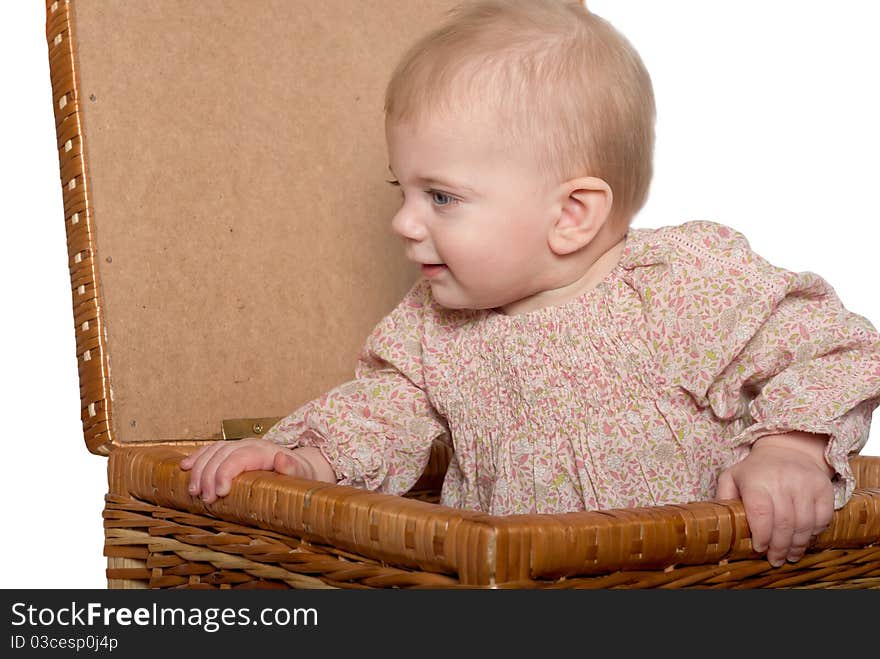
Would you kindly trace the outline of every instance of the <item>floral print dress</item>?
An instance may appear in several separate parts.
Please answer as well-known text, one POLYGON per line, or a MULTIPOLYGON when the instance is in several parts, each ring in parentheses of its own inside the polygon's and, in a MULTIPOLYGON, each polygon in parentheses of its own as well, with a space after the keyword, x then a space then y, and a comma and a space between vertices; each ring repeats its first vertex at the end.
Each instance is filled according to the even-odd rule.
POLYGON ((717 222, 697 221, 657 229, 630 228, 619 263, 596 288, 562 305, 510 317, 493 310, 449 310, 434 302, 428 282, 419 279, 398 306, 376 326, 359 356, 354 378, 294 411, 269 430, 265 438, 286 446, 318 446, 334 468, 340 483, 395 494, 407 492, 421 475, 435 439, 451 442, 454 451, 440 496, 443 504, 496 514, 549 513, 681 503, 713 498, 719 472, 747 456, 751 444, 763 435, 797 431, 830 434, 825 457, 835 471, 835 508, 844 505, 855 485, 847 459, 867 442, 872 413, 880 401, 880 336, 868 320, 844 308, 831 286, 816 274, 791 272, 774 266, 753 252, 742 234, 717 222))

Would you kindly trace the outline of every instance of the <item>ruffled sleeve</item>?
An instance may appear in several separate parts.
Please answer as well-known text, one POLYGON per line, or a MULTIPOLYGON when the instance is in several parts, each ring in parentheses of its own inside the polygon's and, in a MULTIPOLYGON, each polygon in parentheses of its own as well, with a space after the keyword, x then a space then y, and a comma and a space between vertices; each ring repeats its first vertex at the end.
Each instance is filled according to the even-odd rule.
POLYGON ((730 438, 736 460, 744 459, 752 443, 764 435, 798 431, 830 435, 824 456, 835 471, 835 508, 844 505, 856 485, 847 458, 861 449, 868 438, 872 412, 880 402, 880 336, 870 321, 845 309, 833 289, 825 280, 811 272, 794 273, 774 266, 753 252, 742 234, 724 225, 708 222, 690 222, 668 235, 680 258, 666 287, 677 336, 693 339, 675 350, 674 376, 701 406, 708 406, 720 420, 741 420, 740 431, 730 438))
POLYGON ((394 494, 402 494, 412 487, 426 466, 434 439, 448 433, 447 425, 431 405, 425 391, 422 357, 425 315, 430 302, 430 290, 421 279, 389 315, 377 324, 359 355, 354 378, 301 407, 280 421, 263 436, 268 440, 288 446, 314 446, 319 448, 333 467, 339 483, 394 494))

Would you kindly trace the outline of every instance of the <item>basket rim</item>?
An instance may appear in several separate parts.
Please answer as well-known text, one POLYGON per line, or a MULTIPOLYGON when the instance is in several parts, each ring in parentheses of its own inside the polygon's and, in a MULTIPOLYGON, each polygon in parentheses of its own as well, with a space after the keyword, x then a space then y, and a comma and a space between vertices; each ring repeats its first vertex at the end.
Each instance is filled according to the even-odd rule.
MULTIPOLYGON (((179 460, 189 452, 185 445, 116 448, 109 457, 110 495, 132 497, 149 503, 273 531, 352 552, 373 560, 436 572, 458 574, 463 583, 489 585, 535 579, 606 573, 615 570, 660 570, 682 566, 761 558, 753 549, 744 507, 740 501, 718 500, 625 509, 565 513, 498 516, 344 486, 299 479, 270 472, 248 472, 236 477, 229 495, 209 505, 187 493, 188 474, 179 468, 179 460)), ((835 512, 830 526, 810 544, 809 552, 869 546, 880 541, 880 457, 856 456, 851 460, 864 481, 845 506, 835 512)))
POLYGON ((75 328, 76 352, 80 382, 81 414, 85 443, 90 452, 105 456, 116 443, 112 422, 112 403, 109 380, 109 370, 100 293, 101 289, 95 258, 95 231, 92 206, 90 199, 87 149, 82 136, 79 70, 74 42, 75 28, 72 6, 69 0, 46 0, 46 33, 61 182, 75 328))

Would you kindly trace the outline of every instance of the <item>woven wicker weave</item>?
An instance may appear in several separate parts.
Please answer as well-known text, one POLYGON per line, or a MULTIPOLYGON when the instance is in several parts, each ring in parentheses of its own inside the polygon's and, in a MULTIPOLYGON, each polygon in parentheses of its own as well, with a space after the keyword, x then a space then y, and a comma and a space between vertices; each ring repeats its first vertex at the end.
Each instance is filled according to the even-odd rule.
POLYGON ((47 33, 72 288, 84 436, 90 451, 108 456, 109 491, 104 509, 108 586, 115 588, 454 588, 788 588, 880 588, 880 458, 860 457, 852 459, 859 486, 848 505, 835 513, 831 526, 821 534, 801 561, 775 569, 753 551, 742 504, 716 501, 674 506, 555 515, 494 516, 442 507, 435 502, 448 455, 438 448, 423 479, 407 498, 294 479, 266 472, 250 472, 237 478, 229 495, 209 506, 187 495, 187 474, 179 469, 178 461, 198 443, 192 441, 164 442, 153 445, 124 444, 116 438, 95 235, 95 212, 90 194, 91 177, 81 118, 83 110, 70 0, 47 0, 47 33))
MULTIPOLYGON (((306 481, 263 472, 251 472, 238 478, 228 496, 207 507, 186 493, 188 475, 176 466, 186 451, 181 447, 117 449, 110 455, 110 487, 105 510, 106 542, 111 587, 193 587, 500 588, 781 588, 880 588, 880 458, 857 457, 852 460, 860 487, 803 559, 776 569, 753 552, 742 504, 731 501, 556 515, 494 516, 448 508, 431 502, 431 491, 418 491, 423 501, 306 481)), ((436 485, 436 475, 419 485, 436 485)))

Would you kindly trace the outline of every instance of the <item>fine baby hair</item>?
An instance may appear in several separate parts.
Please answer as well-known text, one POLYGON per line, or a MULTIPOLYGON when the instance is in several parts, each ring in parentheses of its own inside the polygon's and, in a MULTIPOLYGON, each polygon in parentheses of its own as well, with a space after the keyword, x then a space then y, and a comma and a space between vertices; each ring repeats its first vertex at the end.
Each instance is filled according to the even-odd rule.
POLYGON ((636 50, 612 25, 575 0, 488 0, 475 3, 464 3, 451 12, 449 21, 418 40, 403 57, 392 75, 386 91, 385 112, 389 121, 420 121, 430 117, 483 113, 490 115, 497 126, 497 137, 518 148, 528 148, 544 176, 557 182, 588 174, 605 180, 614 192, 613 220, 627 224, 647 200, 653 169, 655 107, 651 79, 636 50))

